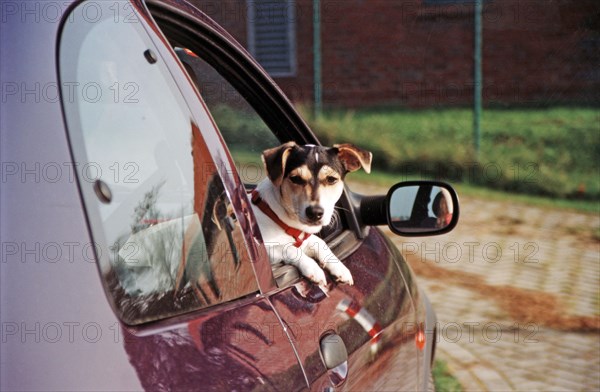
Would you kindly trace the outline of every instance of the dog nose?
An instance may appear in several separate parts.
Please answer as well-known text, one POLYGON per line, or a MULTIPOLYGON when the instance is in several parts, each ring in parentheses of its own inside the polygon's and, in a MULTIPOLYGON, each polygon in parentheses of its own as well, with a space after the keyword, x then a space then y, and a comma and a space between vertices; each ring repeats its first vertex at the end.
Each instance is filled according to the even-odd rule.
POLYGON ((317 205, 318 206, 311 206, 307 207, 305 212, 306 212, 307 217, 311 220, 318 220, 322 218, 324 213, 324 209, 321 207, 317 205))

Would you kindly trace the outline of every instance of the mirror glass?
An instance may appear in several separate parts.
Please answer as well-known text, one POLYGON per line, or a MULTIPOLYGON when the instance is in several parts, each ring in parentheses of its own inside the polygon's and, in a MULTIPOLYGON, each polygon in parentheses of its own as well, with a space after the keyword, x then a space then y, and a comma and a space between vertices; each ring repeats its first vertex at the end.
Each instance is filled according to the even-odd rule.
POLYGON ((439 185, 426 183, 428 184, 410 185, 403 185, 393 190, 390 198, 389 207, 389 222, 393 229, 401 233, 414 234, 428 234, 446 229, 453 221, 453 215, 455 211, 452 194, 452 190, 439 185))

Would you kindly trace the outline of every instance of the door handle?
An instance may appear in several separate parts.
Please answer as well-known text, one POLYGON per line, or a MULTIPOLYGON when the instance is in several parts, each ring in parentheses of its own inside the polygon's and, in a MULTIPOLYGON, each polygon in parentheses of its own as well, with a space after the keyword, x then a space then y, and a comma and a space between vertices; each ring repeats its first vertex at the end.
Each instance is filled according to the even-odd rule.
MULTIPOLYGON (((338 387, 345 381, 348 375, 348 356, 346 346, 341 337, 335 333, 329 332, 320 338, 320 354, 323 362, 328 371, 328 374, 333 387, 338 387)), ((326 388, 330 390, 334 389, 326 388)))

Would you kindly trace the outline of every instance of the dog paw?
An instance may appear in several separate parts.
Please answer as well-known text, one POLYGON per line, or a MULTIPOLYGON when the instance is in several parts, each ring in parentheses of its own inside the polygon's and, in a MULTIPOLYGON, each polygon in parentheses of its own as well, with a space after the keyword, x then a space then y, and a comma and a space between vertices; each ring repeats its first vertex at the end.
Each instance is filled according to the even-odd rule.
POLYGON ((352 275, 349 269, 340 262, 342 261, 336 261, 338 262, 326 263, 325 268, 330 272, 332 276, 334 276, 336 281, 345 284, 352 285, 354 284, 352 275))
POLYGON ((320 286, 326 286, 327 284, 325 272, 315 263, 312 263, 299 267, 303 276, 304 276, 314 283, 320 286))

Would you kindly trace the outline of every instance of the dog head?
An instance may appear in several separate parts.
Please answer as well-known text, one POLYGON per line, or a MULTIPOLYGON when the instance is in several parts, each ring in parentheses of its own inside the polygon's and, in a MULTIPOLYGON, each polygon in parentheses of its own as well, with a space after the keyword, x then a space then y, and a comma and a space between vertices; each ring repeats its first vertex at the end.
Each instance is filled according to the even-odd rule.
POLYGON ((282 205, 289 217, 309 226, 322 226, 330 223, 336 203, 343 192, 343 181, 347 173, 363 168, 369 174, 372 158, 372 154, 351 144, 341 144, 328 147, 309 145, 300 146, 293 142, 289 142, 280 146, 264 151, 262 157, 270 180, 278 190, 282 205))

